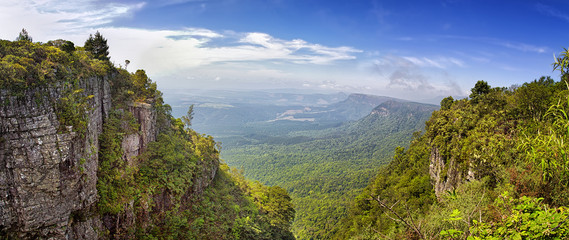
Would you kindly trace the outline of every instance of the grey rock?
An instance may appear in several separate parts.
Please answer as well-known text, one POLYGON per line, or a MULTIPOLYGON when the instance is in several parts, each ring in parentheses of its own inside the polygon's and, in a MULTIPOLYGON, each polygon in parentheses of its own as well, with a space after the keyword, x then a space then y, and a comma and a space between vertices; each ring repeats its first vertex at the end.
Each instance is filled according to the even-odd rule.
POLYGON ((75 212, 88 211, 96 204, 97 198, 96 188, 98 160, 98 137, 102 130, 103 121, 110 108, 110 90, 106 78, 92 77, 80 81, 80 87, 85 89, 85 94, 94 95, 89 101, 88 122, 87 128, 83 136, 69 130, 61 132, 60 124, 56 116, 53 99, 59 99, 63 93, 62 86, 57 86, 29 89, 20 97, 12 96, 8 90, 0 90, 0 115, 0 228, 12 237, 26 239, 96 239, 98 235, 95 229, 100 229, 94 216, 84 219, 75 219, 75 212))

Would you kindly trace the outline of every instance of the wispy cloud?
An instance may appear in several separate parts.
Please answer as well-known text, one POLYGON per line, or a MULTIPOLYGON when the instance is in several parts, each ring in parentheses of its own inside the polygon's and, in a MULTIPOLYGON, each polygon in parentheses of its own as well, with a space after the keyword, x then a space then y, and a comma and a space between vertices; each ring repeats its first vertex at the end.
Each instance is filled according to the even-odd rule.
POLYGON ((212 39, 225 37, 222 34, 208 29, 200 28, 186 28, 182 30, 172 31, 170 36, 166 37, 169 38, 176 40, 193 39, 191 38, 198 39, 202 39, 206 42, 208 42, 212 39))
POLYGON ((540 46, 536 46, 528 44, 512 42, 499 40, 492 40, 491 42, 495 43, 496 45, 500 45, 509 48, 522 51, 525 52, 531 52, 542 53, 546 52, 548 48, 546 47, 540 46))
POLYGON ((301 39, 285 40, 275 38, 268 34, 255 32, 249 33, 238 41, 244 45, 224 48, 226 50, 252 51, 245 55, 252 56, 256 56, 254 60, 287 60, 296 63, 328 64, 334 61, 355 59, 354 53, 360 53, 363 51, 350 47, 343 46, 339 47, 328 47, 317 44, 309 43, 301 39))
MULTIPOLYGON (((97 28, 108 39, 111 46, 111 59, 121 62, 125 59, 151 59, 155 64, 148 63, 149 67, 159 71, 165 71, 174 68, 195 67, 219 62, 250 61, 267 61, 286 62, 296 64, 331 64, 336 61, 355 59, 355 55, 363 51, 348 46, 331 47, 307 42, 301 39, 286 40, 277 38, 265 33, 256 32, 248 33, 237 33, 229 31, 222 33, 210 29, 189 27, 184 29, 162 30, 124 28, 112 26, 113 21, 120 17, 127 17, 145 6, 144 2, 130 4, 114 3, 106 3, 94 0, 9 0, 0 4, 0 29, 12 31, 15 38, 22 27, 27 28, 32 36, 40 35, 39 41, 63 38, 74 41, 79 45, 97 28), (64 36, 52 36, 54 32, 59 34, 63 31, 69 33, 64 36), (22 22, 23 26, 14 26, 13 22, 22 22), (139 53, 143 56, 131 56, 139 53), (161 59, 157 64, 155 59, 161 59), (22 15, 23 11, 28 14, 22 15)), ((170 0, 169 4, 188 2, 184 0, 170 0)), ((136 66, 133 60, 132 67, 136 66)))
POLYGON ((386 78, 388 82, 387 87, 396 91, 405 91, 412 92, 419 95, 440 95, 444 96, 453 95, 459 95, 463 94, 459 86, 450 76, 446 71, 442 70, 439 74, 442 74, 438 82, 432 81, 432 72, 429 74, 426 68, 444 69, 445 67, 450 65, 459 66, 465 65, 462 61, 451 57, 440 57, 436 60, 425 57, 402 57, 390 55, 372 61, 373 71, 386 78))
POLYGON ((206 0, 161 0, 163 1, 159 1, 160 6, 177 5, 177 4, 192 3, 203 3, 208 1, 206 0))
POLYGON ((92 0, 9 0, 0 2, 0 29, 7 32, 13 32, 17 34, 21 28, 27 28, 31 34, 37 34, 52 37, 53 33, 64 33, 68 35, 84 31, 86 29, 92 29, 101 27, 109 24, 118 18, 131 16, 131 14, 145 6, 145 2, 132 3, 128 4, 124 3, 109 3, 92 0))
POLYGON ((458 59, 450 57, 443 57, 431 58, 423 57, 419 58, 415 57, 401 57, 404 59, 418 66, 425 67, 433 67, 443 69, 454 66, 463 67, 465 66, 464 62, 458 59))
POLYGON ((542 46, 538 46, 531 44, 505 40, 496 38, 486 37, 478 37, 464 36, 448 35, 443 36, 443 38, 453 39, 457 39, 473 41, 485 43, 508 48, 520 51, 527 52, 544 53, 549 51, 548 47, 542 46))
POLYGON ((390 80, 389 87, 401 87, 405 89, 414 90, 419 90, 419 89, 427 91, 433 90, 434 88, 428 81, 426 76, 416 71, 412 71, 406 68, 396 69, 390 76, 389 79, 390 80))
POLYGON ((537 3, 535 6, 537 11, 545 15, 555 17, 569 22, 569 14, 565 13, 562 12, 554 8, 547 5, 545 5, 541 3, 537 3))
MULTIPOLYGON (((100 28, 101 33, 109 39, 111 59, 120 63, 126 59, 130 59, 132 68, 143 68, 158 75, 166 75, 173 72, 228 63, 248 63, 256 65, 281 64, 297 64, 332 65, 339 61, 355 59, 362 51, 351 47, 342 46, 338 47, 330 47, 304 41, 300 39, 286 40, 277 38, 265 33, 222 33, 208 29, 196 28, 191 28, 180 30, 158 30, 123 28, 111 28, 100 28)), ((277 76, 283 78, 286 74, 268 68, 267 71, 258 71, 242 72, 243 77, 250 75, 258 78, 262 73, 272 77, 277 76)))

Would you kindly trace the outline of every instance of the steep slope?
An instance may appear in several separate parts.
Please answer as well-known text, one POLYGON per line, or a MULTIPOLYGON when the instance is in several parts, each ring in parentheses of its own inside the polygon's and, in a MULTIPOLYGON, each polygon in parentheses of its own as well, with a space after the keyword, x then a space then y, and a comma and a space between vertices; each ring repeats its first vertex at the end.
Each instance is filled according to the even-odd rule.
POLYGON ((404 100, 388 97, 363 94, 350 94, 346 100, 342 101, 334 104, 329 107, 329 112, 322 114, 321 118, 325 118, 331 120, 336 120, 342 122, 358 120, 364 117, 369 114, 369 112, 377 106, 385 102, 389 101, 393 101, 404 102, 404 100))
POLYGON ((21 238, 51 237, 60 238, 79 232, 87 238, 96 238, 95 229, 99 223, 85 223, 94 219, 88 217, 83 221, 77 220, 75 216, 83 215, 96 205, 97 197, 96 184, 97 180, 98 138, 102 130, 103 121, 110 107, 110 90, 107 80, 110 76, 98 71, 102 66, 99 62, 90 60, 71 64, 70 58, 79 58, 79 55, 71 56, 57 48, 22 42, 0 41, 1 70, 0 119, 0 231, 21 238), (73 78, 68 82, 57 81, 61 79, 68 78, 75 74, 85 76, 80 78, 73 78), (76 89, 84 89, 84 93, 76 94, 76 89), (86 99, 78 96, 91 96, 86 99), (76 111, 82 111, 75 116, 76 111))
POLYGON ((323 238, 345 212, 344 201, 351 198, 364 187, 380 166, 388 162, 394 148, 407 142, 413 132, 421 128, 435 106, 415 103, 387 101, 379 105, 365 118, 336 128, 319 131, 301 132, 303 136, 312 138, 299 143, 287 144, 283 141, 273 144, 264 143, 226 149, 223 156, 229 165, 241 167, 245 170, 246 176, 270 185, 280 185, 290 191, 297 208, 297 214, 294 226, 295 233, 299 239, 323 238))
POLYGON ((438 239, 513 239, 517 238, 566 239, 569 232, 569 225, 565 224, 569 216, 564 206, 569 205, 567 187, 569 180, 569 169, 565 142, 569 138, 567 112, 569 105, 567 86, 563 81, 555 82, 550 78, 544 77, 515 89, 492 88, 480 80, 473 89, 469 99, 455 101, 450 97, 441 101, 441 109, 434 112, 426 124, 424 134, 415 136, 408 149, 398 148, 392 161, 378 171, 374 180, 352 202, 349 212, 329 237, 336 239, 373 239, 377 238, 438 239))
POLYGON ((279 187, 269 187, 244 181, 240 174, 230 172, 226 166, 220 166, 218 146, 212 137, 199 134, 191 129, 189 120, 174 119, 170 114, 170 107, 163 103, 161 94, 142 69, 134 73, 112 66, 108 60, 94 59, 88 49, 76 48, 70 42, 59 40, 45 44, 22 41, 12 42, 1 40, 0 45, 0 158, 0 239, 128 239, 139 238, 232 239, 236 238, 259 239, 291 239, 290 224, 295 213, 287 192, 279 187), (216 204, 221 204, 231 209, 219 209, 216 204))

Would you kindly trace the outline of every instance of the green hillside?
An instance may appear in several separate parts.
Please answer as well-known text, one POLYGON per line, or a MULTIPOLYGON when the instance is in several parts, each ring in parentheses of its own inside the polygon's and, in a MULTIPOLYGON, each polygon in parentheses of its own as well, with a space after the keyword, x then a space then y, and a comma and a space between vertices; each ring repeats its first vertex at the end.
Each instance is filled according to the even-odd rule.
POLYGON ((415 136, 407 149, 398 148, 392 161, 378 171, 375 178, 352 202, 347 215, 326 238, 345 239, 569 239, 569 213, 567 209, 569 202, 569 167, 567 142, 569 135, 569 95, 567 82, 567 55, 562 55, 561 64, 554 65, 562 71, 562 81, 558 82, 546 77, 512 88, 491 88, 485 81, 479 81, 473 89, 470 98, 455 101, 450 97, 441 101, 441 109, 434 112, 426 124, 424 133, 415 136))
POLYGON ((423 128, 425 122, 436 107, 435 106, 416 103, 388 101, 378 106, 367 116, 359 121, 348 123, 339 127, 316 131, 293 132, 290 137, 271 138, 267 137, 257 139, 256 144, 225 148, 223 157, 229 165, 244 169, 246 177, 258 180, 269 185, 278 185, 287 189, 291 194, 297 213, 293 228, 298 239, 322 239, 345 213, 345 201, 352 198, 365 187, 381 165, 387 163, 391 156, 394 148, 409 141, 414 132, 423 128))

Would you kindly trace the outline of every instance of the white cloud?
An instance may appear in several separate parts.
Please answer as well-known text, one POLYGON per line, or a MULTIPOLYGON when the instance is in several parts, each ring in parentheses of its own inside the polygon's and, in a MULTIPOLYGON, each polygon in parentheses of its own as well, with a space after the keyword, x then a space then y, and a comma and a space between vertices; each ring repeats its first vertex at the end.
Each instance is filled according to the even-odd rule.
POLYGON ((404 59, 416 65, 423 67, 433 67, 443 69, 447 69, 445 68, 455 66, 459 67, 463 67, 465 66, 464 62, 458 59, 450 57, 438 57, 434 59, 429 58, 425 57, 420 58, 414 57, 401 57, 404 59))
POLYGON ((104 3, 94 0, 9 0, 0 2, 0 31, 0 38, 13 39, 12 35, 16 36, 22 28, 26 28, 32 36, 39 36, 39 41, 43 41, 52 40, 58 38, 65 38, 71 40, 81 34, 94 29, 113 22, 114 19, 121 17, 128 17, 135 11, 140 9, 146 6, 144 2, 130 4, 114 3, 104 3))
POLYGON ((437 96, 462 95, 463 93, 457 83, 445 69, 452 66, 463 67, 464 63, 458 59, 450 57, 439 57, 435 58, 419 57, 404 57, 388 55, 381 58, 376 59, 371 62, 372 71, 377 74, 375 78, 386 83, 386 88, 394 92, 406 93, 410 99, 418 99, 428 96, 437 96))
POLYGON ((275 38, 265 33, 253 32, 255 33, 249 33, 238 42, 246 44, 240 47, 243 49, 259 51, 257 57, 261 60, 288 60, 297 63, 327 64, 337 60, 348 60, 357 58, 352 54, 361 52, 363 51, 350 47, 327 47, 317 44, 312 44, 300 39, 295 39, 288 41, 275 38), (299 51, 304 50, 304 52, 299 51))
MULTIPOLYGON (((282 62, 292 64, 313 64, 322 65, 331 64, 337 61, 356 59, 355 54, 363 51, 350 47, 330 47, 304 41, 300 39, 285 40, 274 37, 266 33, 238 33, 230 31, 219 32, 209 29, 190 27, 181 29, 165 30, 139 29, 111 26, 117 18, 128 17, 146 6, 144 2, 128 4, 103 2, 95 0, 9 0, 0 2, 0 38, 15 39, 22 28, 26 28, 35 41, 45 41, 62 38, 73 41, 77 45, 81 45, 97 29, 109 41, 111 60, 119 64, 128 58, 131 62, 129 69, 143 68, 155 75, 166 75, 174 71, 227 62, 282 62)), ((187 2, 183 0, 170 0, 170 4, 187 2)), ((273 71, 272 74, 283 75, 273 71)))
POLYGON ((477 37, 461 36, 447 35, 442 37, 446 38, 455 39, 460 39, 480 42, 508 48, 525 52, 543 53, 548 51, 548 48, 544 46, 538 46, 530 44, 518 42, 509 41, 501 39, 494 38, 488 37, 477 37))
POLYGON ((518 43, 503 41, 496 41, 496 44, 499 45, 509 48, 519 50, 525 52, 531 52, 542 53, 546 52, 548 48, 546 47, 530 45, 531 44, 518 43))
POLYGON ((565 13, 561 12, 554 8, 543 4, 541 3, 537 3, 536 6, 537 11, 545 15, 546 15, 558 18, 569 22, 569 15, 565 13))
MULTIPOLYGON (((384 56, 378 51, 365 52, 350 46, 328 46, 299 39, 282 39, 267 33, 257 32, 235 32, 231 30, 217 30, 193 27, 157 30, 113 26, 117 19, 131 16, 141 9, 148 6, 143 2, 128 4, 110 3, 106 1, 86 0, 9 0, 0 2, 0 39, 15 39, 22 28, 26 28, 35 41, 46 41, 61 38, 72 41, 79 46, 97 29, 108 41, 111 58, 116 64, 122 64, 126 59, 131 60, 127 70, 145 69, 152 79, 159 82, 160 87, 181 88, 205 88, 212 87, 235 88, 287 88, 302 87, 334 91, 365 92, 379 94, 378 89, 388 95, 398 93, 403 94, 410 89, 415 95, 453 92, 446 84, 430 80, 437 78, 424 70, 442 70, 466 65, 459 59, 450 57, 384 56), (366 70, 350 68, 359 63, 354 61, 360 54, 375 59, 376 70, 384 73, 370 77, 366 65, 366 70)), ((170 4, 185 2, 184 0, 170 0, 170 4)))
POLYGON ((215 38, 219 38, 224 36, 221 34, 208 29, 200 28, 186 28, 185 31, 180 31, 180 33, 184 33, 190 36, 198 37, 215 38))

